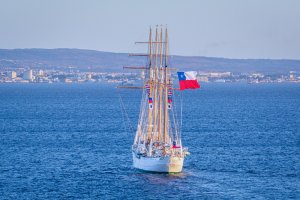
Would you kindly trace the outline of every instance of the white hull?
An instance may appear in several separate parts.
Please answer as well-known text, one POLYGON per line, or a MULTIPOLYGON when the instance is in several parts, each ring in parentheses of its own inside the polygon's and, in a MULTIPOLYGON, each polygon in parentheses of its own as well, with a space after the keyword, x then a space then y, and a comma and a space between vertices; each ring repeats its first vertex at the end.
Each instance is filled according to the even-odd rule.
POLYGON ((133 152, 133 166, 138 169, 145 170, 143 171, 159 172, 172 173, 181 172, 182 170, 184 159, 184 158, 177 157, 173 156, 167 157, 156 157, 158 158, 150 157, 145 157, 141 156, 138 158, 133 152))

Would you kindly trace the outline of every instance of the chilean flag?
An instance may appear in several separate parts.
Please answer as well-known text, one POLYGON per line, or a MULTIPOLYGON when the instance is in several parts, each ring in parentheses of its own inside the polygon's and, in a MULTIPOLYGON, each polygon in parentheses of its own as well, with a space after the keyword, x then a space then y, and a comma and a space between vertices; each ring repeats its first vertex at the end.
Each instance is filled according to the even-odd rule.
POLYGON ((197 81, 196 77, 197 73, 196 71, 191 71, 187 72, 177 72, 179 80, 180 90, 191 89, 195 89, 200 88, 200 86, 197 81))

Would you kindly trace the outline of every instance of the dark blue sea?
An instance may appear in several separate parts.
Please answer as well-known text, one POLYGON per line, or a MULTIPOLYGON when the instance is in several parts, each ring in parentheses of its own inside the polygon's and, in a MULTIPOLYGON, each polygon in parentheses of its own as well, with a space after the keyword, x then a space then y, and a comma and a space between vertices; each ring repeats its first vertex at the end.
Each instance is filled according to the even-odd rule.
POLYGON ((0 199, 201 199, 300 199, 300 84, 212 84, 202 84, 201 90, 191 91, 183 91, 183 126, 182 134, 184 146, 188 146, 191 154, 185 161, 183 172, 178 174, 160 174, 140 172, 132 167, 131 148, 134 134, 128 131, 128 122, 124 123, 119 98, 121 96, 130 119, 135 128, 138 116, 141 90, 116 90, 114 85, 88 84, 0 84, 0 199))

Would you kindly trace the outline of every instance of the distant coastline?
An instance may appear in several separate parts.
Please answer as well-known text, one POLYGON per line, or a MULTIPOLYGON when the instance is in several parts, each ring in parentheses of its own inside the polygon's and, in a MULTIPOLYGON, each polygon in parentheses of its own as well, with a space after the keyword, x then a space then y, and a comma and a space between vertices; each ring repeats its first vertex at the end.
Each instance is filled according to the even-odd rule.
MULTIPOLYGON (((123 66, 144 66, 145 63, 143 58, 129 57, 127 53, 115 53, 91 50, 71 49, 0 49, 0 83, 78 83, 103 82, 121 84, 131 84, 141 80, 143 76, 140 72, 133 70, 123 70, 123 66)), ((171 66, 176 68, 181 71, 189 70, 193 70, 198 72, 197 78, 199 82, 234 82, 257 83, 291 82, 296 83, 300 83, 300 60, 255 59, 236 59, 216 58, 196 56, 171 56, 170 59, 171 66)))
MULTIPOLYGON (((18 68, 23 67, 29 69, 40 69, 44 70, 51 69, 58 69, 58 70, 70 68, 82 71, 105 72, 118 72, 122 71, 123 66, 131 65, 136 66, 145 64, 144 58, 138 57, 129 57, 127 53, 115 53, 91 50, 73 49, 0 49, 0 65, 1 69, 14 68, 18 68)), ((180 56, 174 55, 170 57, 170 65, 181 70, 192 70, 210 72, 221 72, 244 73, 253 73, 257 72, 267 74, 280 74, 287 73, 290 71, 300 71, 300 60, 280 59, 238 59, 220 58, 197 56, 180 56)))

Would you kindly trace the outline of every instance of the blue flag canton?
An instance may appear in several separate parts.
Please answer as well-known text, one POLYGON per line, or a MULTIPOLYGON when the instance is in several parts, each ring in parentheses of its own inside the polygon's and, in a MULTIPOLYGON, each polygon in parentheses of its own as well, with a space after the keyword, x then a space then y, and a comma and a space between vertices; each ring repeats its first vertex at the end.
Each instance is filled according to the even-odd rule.
POLYGON ((149 103, 153 103, 153 99, 149 97, 148 101, 149 103))
POLYGON ((185 76, 184 72, 177 72, 179 81, 184 80, 186 80, 186 76, 185 76))

